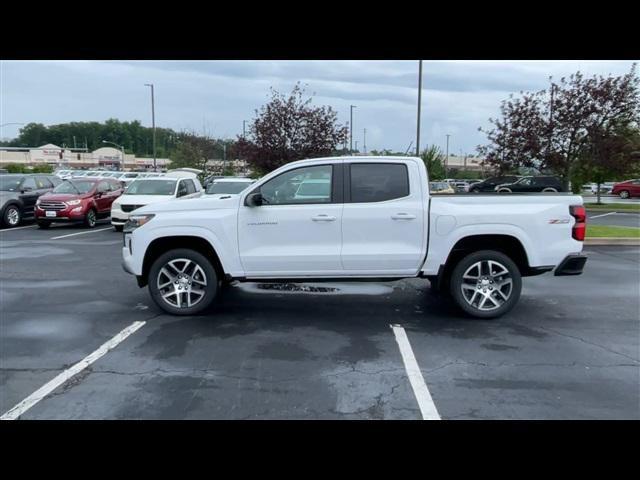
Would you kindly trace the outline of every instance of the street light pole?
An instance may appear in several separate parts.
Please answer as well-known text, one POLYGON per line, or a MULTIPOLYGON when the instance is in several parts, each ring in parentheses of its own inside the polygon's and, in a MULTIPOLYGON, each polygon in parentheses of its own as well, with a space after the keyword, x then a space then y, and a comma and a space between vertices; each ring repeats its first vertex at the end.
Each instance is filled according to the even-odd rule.
POLYGON ((354 105, 350 105, 350 154, 354 153, 353 152, 353 109, 358 107, 354 105))
POLYGON ((418 95, 417 118, 417 122, 416 145, 416 156, 420 156, 420 138, 421 116, 421 104, 422 82, 422 65, 423 61, 419 59, 419 66, 418 89, 418 95))
POLYGON ((156 135, 155 118, 154 95, 154 84, 145 84, 145 86, 149 86, 151 89, 151 95, 152 117, 153 139, 153 144, 154 172, 158 171, 157 170, 156 157, 156 135))
POLYGON ((364 128, 363 141, 363 153, 365 154, 367 153, 366 142, 366 128, 364 128))
POLYGON ((449 151, 449 140, 450 134, 446 134, 447 139, 446 146, 445 168, 445 176, 447 176, 448 163, 449 151))

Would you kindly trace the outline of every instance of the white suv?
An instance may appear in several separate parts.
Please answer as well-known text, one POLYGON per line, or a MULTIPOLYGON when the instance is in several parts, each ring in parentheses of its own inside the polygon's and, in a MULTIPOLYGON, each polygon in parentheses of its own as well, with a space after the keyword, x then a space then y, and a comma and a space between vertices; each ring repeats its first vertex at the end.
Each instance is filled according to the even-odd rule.
POLYGON ((176 199, 185 199, 198 197, 202 195, 203 189, 195 173, 188 171, 176 170, 168 172, 165 176, 136 179, 129 184, 124 194, 113 202, 111 210, 111 222, 117 232, 122 230, 132 211, 149 204, 176 199))

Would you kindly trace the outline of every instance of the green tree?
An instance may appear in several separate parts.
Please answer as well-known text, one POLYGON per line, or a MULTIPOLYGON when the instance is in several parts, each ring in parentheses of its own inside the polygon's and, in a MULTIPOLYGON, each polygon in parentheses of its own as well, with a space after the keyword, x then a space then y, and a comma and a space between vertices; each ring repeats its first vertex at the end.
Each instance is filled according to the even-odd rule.
POLYGON ((430 181, 431 180, 439 180, 444 179, 446 174, 443 163, 444 161, 444 155, 438 146, 434 145, 431 145, 421 152, 421 157, 426 166, 430 181))
POLYGON ((179 142, 173 157, 171 167, 174 168, 182 168, 186 167, 199 169, 205 171, 207 170, 207 161, 214 158, 217 146, 215 140, 210 139, 196 135, 192 133, 182 133, 179 142))
POLYGON ((610 129, 594 128, 589 133, 589 141, 585 144, 581 154, 580 168, 576 170, 576 173, 572 182, 573 192, 578 193, 585 180, 595 182, 597 186, 597 203, 601 203, 600 192, 600 184, 610 180, 616 180, 625 174, 637 173, 640 169, 640 130, 637 126, 621 123, 614 126, 610 129))

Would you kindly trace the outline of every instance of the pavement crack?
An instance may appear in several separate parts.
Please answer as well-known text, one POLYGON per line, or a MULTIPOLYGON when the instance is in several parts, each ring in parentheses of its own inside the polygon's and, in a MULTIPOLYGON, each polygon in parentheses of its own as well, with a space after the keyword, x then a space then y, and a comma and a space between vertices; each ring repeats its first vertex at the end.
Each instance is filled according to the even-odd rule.
POLYGON ((640 364, 640 360, 634 358, 630 356, 620 352, 616 351, 605 346, 597 343, 591 342, 580 337, 567 334, 558 331, 544 326, 537 326, 542 329, 556 334, 562 336, 580 341, 586 344, 600 348, 613 354, 618 355, 633 361, 637 364, 640 364))

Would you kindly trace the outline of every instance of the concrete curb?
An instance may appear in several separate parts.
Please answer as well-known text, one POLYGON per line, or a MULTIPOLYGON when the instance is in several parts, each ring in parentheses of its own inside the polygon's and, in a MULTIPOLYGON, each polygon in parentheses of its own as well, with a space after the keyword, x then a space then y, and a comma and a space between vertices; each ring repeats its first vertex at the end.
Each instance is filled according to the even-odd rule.
POLYGON ((631 238, 609 237, 594 237, 590 238, 586 238, 584 241, 584 245, 609 245, 632 246, 640 246, 640 238, 631 238))

